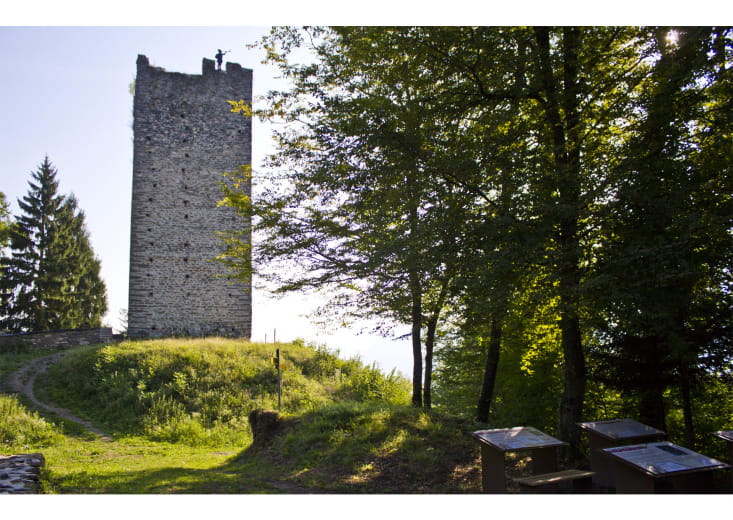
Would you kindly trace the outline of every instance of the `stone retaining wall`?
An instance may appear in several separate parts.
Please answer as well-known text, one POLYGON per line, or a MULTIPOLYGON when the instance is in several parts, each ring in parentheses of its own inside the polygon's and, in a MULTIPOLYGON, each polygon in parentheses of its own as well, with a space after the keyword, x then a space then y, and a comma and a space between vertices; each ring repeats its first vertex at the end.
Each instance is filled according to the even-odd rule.
POLYGON ((0 494, 36 494, 40 492, 40 468, 45 465, 45 457, 40 453, 33 454, 7 455, 0 455, 0 494))
POLYGON ((0 352, 6 349, 12 348, 20 345, 40 350, 44 349, 67 348, 84 345, 97 344, 111 342, 113 339, 112 329, 108 327, 101 328, 79 329, 72 329, 26 333, 0 335, 0 352))

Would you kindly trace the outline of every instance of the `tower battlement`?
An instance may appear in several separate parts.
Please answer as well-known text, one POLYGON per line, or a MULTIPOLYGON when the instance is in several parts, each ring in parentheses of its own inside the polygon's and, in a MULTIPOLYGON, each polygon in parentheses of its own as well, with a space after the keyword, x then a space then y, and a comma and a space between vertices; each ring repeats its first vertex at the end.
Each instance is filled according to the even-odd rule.
POLYGON ((230 208, 216 206, 222 196, 219 186, 223 179, 221 174, 251 163, 251 119, 231 112, 229 100, 252 101, 252 71, 234 63, 226 63, 226 70, 216 71, 213 60, 203 58, 201 75, 177 73, 151 66, 146 56, 138 55, 134 102, 134 138, 128 324, 128 335, 154 337, 178 334, 249 337, 251 333, 251 283, 234 282, 227 277, 226 267, 213 259, 224 249, 216 232, 249 229, 250 223, 244 221, 230 208))

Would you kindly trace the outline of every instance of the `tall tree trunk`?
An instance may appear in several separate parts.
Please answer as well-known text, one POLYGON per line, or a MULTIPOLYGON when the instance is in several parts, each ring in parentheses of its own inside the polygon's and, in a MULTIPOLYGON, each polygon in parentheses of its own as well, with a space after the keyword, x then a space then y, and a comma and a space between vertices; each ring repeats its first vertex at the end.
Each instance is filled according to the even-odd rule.
POLYGON ((663 396, 664 392, 664 388, 647 388, 641 391, 640 396, 638 415, 641 422, 648 425, 666 432, 664 399, 663 396))
POLYGON ((502 320, 495 315, 491 317, 490 332, 490 336, 488 344, 487 356, 482 384, 477 405, 477 420, 481 422, 488 422, 492 403, 495 383, 500 356, 502 329, 502 320))
POLYGON ((580 431, 577 424, 582 418, 586 378, 586 369, 578 311, 578 287, 580 283, 579 265, 581 248, 578 237, 579 175, 580 162, 579 123, 578 52, 580 33, 579 28, 563 27, 562 50, 562 89, 553 72, 550 45, 550 30, 545 27, 537 27, 535 31, 540 60, 540 76, 546 98, 545 103, 545 115, 551 134, 555 167, 553 172, 554 186, 559 196, 557 230, 556 237, 558 250, 557 271, 559 285, 561 341, 564 360, 563 364, 564 386, 559 411, 558 436, 570 444, 569 460, 579 458, 580 431))
POLYGON ((666 342, 662 336, 651 336, 646 338, 642 338, 642 342, 639 346, 643 355, 638 362, 639 392, 639 405, 638 416, 640 421, 653 427, 666 431, 665 419, 666 415, 664 400, 664 394, 669 382, 666 368, 660 365, 660 359, 665 359, 665 350, 666 342))
POLYGON ((680 388, 682 397, 684 425, 685 445, 691 449, 695 449, 695 434, 693 420, 693 415, 691 393, 691 378, 689 368, 683 359, 680 363, 680 388))
POLYGON ((448 294, 448 290, 451 278, 449 274, 441 282, 441 287, 440 292, 431 312, 426 324, 425 357, 423 393, 423 408, 430 409, 432 405, 432 393, 431 389, 432 381, 433 356, 436 334, 441 312, 448 294))
POLYGON ((422 407, 423 403, 422 388, 422 344, 421 340, 422 318, 422 290, 419 275, 415 269, 410 272, 411 312, 411 335, 413 355, 412 401, 412 405, 416 407, 422 407))
POLYGON ((432 379, 433 353, 438 317, 434 315, 428 320, 426 329, 424 374, 423 395, 423 407, 426 409, 430 409, 432 405, 432 394, 431 389, 432 379))

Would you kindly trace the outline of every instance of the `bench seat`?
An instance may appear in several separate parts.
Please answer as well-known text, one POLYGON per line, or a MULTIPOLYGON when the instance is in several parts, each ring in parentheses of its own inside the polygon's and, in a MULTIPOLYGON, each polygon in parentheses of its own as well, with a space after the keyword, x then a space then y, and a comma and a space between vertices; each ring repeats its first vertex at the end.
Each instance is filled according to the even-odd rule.
POLYGON ((537 488, 554 485, 564 482, 577 481, 583 479, 590 479, 595 473, 591 471, 580 470, 576 469, 569 469, 561 471, 536 475, 528 477, 513 479, 522 488, 537 488))

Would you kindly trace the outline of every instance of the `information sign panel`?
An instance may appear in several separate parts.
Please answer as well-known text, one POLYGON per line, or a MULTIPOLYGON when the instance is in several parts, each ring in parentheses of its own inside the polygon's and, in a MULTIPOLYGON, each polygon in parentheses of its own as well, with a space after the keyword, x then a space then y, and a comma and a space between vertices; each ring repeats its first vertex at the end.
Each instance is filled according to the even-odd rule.
POLYGON ((480 440, 489 444, 502 451, 509 451, 527 449, 532 449, 544 447, 564 446, 567 444, 532 427, 516 427, 514 428, 476 431, 473 435, 480 440))
POLYGON ((733 430, 723 430, 715 432, 715 435, 722 439, 727 441, 733 443, 733 430))
POLYGON ((624 439, 663 436, 665 432, 631 419, 614 419, 612 420, 598 421, 579 423, 580 427, 595 433, 607 439, 615 441, 624 439))
POLYGON ((647 474, 655 477, 666 476, 673 473, 706 469, 723 468, 728 466, 717 460, 669 442, 661 442, 620 447, 609 448, 602 450, 612 456, 634 466, 647 474))

